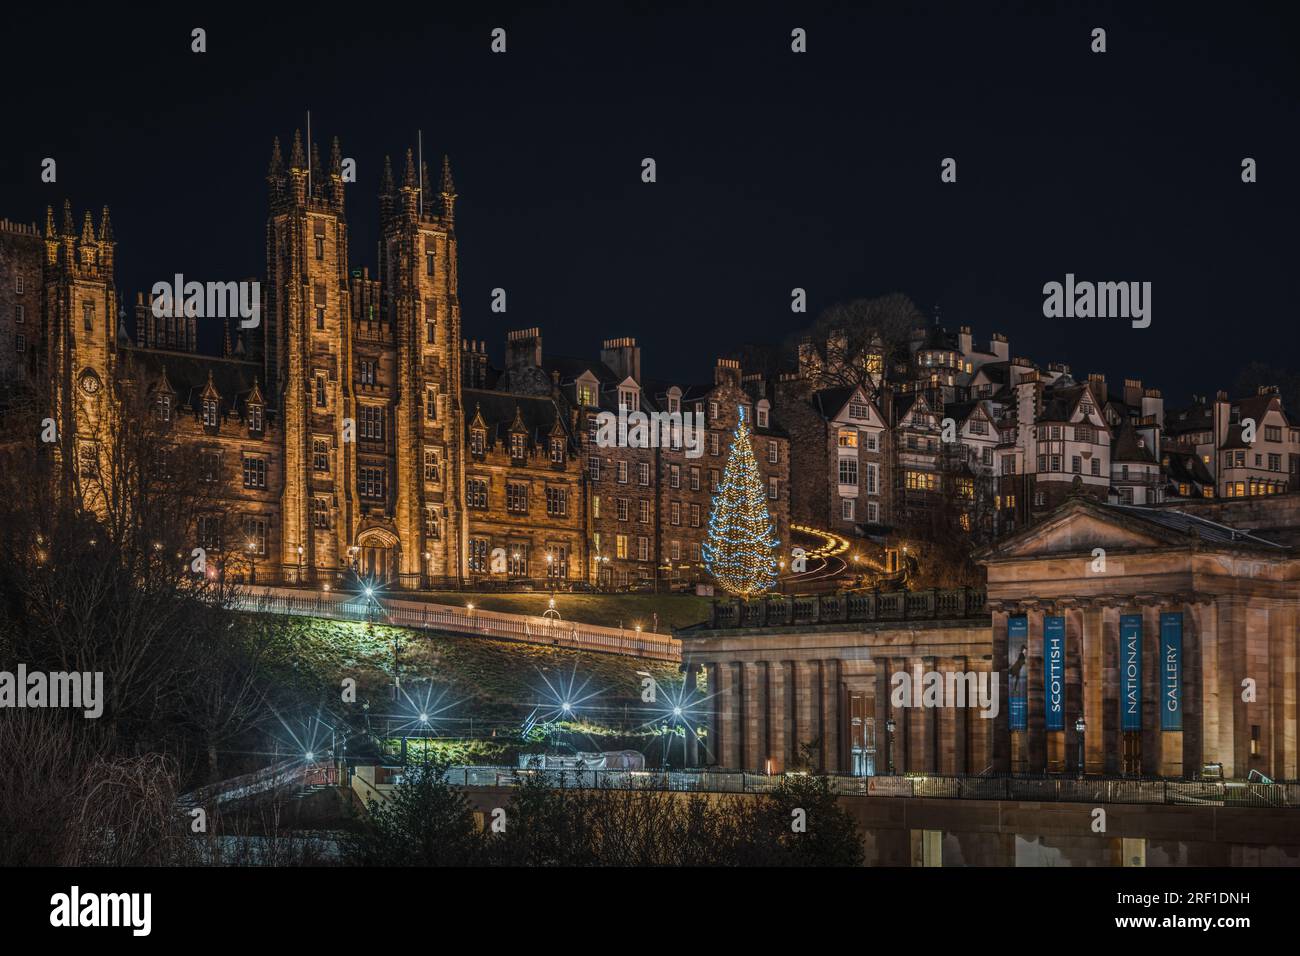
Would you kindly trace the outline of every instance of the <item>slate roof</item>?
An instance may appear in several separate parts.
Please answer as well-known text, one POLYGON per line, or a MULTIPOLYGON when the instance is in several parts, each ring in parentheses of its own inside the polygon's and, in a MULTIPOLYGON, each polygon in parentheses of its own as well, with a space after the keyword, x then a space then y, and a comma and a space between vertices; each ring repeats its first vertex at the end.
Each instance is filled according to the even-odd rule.
POLYGON ((201 399, 211 374, 213 384, 220 396, 222 412, 233 412, 242 417, 245 400, 257 381, 268 407, 268 421, 273 420, 271 410, 278 405, 278 399, 262 380, 263 370, 260 363, 188 353, 124 347, 120 349, 125 364, 129 361, 138 370, 137 374, 146 387, 152 388, 163 373, 177 395, 177 408, 189 408, 197 414, 201 411, 201 399))
POLYGON ((1112 461, 1148 463, 1155 463, 1156 459, 1152 449, 1140 444, 1142 437, 1127 419, 1119 427, 1118 434, 1112 449, 1111 456, 1112 461))
POLYGON ((463 402, 466 436, 477 414, 481 417, 486 427, 488 445, 493 446, 499 441, 505 441, 518 414, 533 444, 543 448, 558 420, 571 446, 574 444, 565 419, 552 398, 473 389, 464 389, 463 402))
POLYGON ((1183 511, 1134 505, 1109 504, 1104 506, 1182 534, 1194 535, 1200 540, 1214 544, 1231 544, 1246 545, 1283 552, 1291 550, 1283 545, 1264 539, 1250 532, 1233 528, 1183 511))

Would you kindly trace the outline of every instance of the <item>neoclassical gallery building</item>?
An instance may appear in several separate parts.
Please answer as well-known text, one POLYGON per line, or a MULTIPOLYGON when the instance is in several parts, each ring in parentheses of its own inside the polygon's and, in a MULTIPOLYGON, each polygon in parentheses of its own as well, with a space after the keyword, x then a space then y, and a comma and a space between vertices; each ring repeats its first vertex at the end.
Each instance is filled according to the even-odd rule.
POLYGON ((1086 773, 1175 778, 1221 772, 1225 778, 1297 779, 1297 635, 1300 628, 1300 553, 1263 537, 1175 509, 1109 505, 1082 496, 1070 498, 1044 520, 999 542, 980 556, 988 574, 987 593, 962 590, 772 598, 760 605, 720 602, 710 623, 678 632, 688 673, 704 677, 709 715, 703 763, 756 771, 792 769, 809 750, 827 772, 868 775, 920 771, 937 774, 1078 772, 1081 759, 1086 773), (900 691, 902 673, 918 688, 939 684, 933 695, 900 691), (954 683, 972 691, 963 703, 951 693, 954 683), (996 693, 994 703, 973 692, 981 685, 996 693))

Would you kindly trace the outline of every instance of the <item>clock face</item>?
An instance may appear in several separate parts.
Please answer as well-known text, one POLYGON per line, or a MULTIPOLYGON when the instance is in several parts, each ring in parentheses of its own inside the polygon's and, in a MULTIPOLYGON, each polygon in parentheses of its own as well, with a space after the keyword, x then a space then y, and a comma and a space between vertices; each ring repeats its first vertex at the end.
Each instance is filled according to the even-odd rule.
POLYGON ((88 373, 81 378, 80 383, 81 388, 85 393, 93 395, 97 392, 100 386, 99 380, 95 375, 88 373))

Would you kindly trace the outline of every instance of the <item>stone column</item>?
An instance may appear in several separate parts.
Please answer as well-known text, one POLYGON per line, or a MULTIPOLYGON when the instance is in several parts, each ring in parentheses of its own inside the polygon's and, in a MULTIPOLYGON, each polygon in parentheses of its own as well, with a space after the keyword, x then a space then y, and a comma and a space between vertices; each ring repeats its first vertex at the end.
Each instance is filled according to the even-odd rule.
POLYGON ((1160 729, 1161 677, 1163 671, 1161 649, 1160 614, 1164 607, 1163 603, 1144 603, 1140 608, 1142 616, 1142 758, 1141 765, 1143 776, 1160 776, 1163 764, 1162 755, 1163 735, 1160 729))
POLYGON ((1102 612, 1098 607, 1090 606, 1081 611, 1082 669, 1082 707, 1086 725, 1085 736, 1085 772, 1099 774, 1104 772, 1103 693, 1104 678, 1102 645, 1104 640, 1102 612))
POLYGON ((1184 603, 1183 648, 1184 655, 1183 678, 1183 746, 1182 759, 1184 775, 1189 776, 1199 773, 1203 764, 1205 706, 1203 699, 1204 692, 1202 630, 1205 610, 1209 604, 1184 603))
MULTIPOLYGON (((923 720, 922 741, 923 748, 921 768, 927 772, 939 773, 938 734, 938 727, 944 708, 922 707, 923 720)), ((931 655, 921 658, 922 675, 938 670, 937 659, 931 655)))
POLYGON ((736 730, 740 723, 739 714, 739 694, 735 684, 735 664, 725 661, 713 665, 718 677, 718 696, 714 702, 717 723, 720 731, 717 746, 717 756, 721 766, 725 769, 741 769, 740 740, 736 730))
POLYGON ((1271 656, 1274 663, 1273 681, 1275 706, 1272 764, 1274 779, 1297 779, 1297 643, 1297 608, 1294 602, 1275 601, 1272 615, 1278 623, 1271 636, 1272 645, 1276 650, 1271 656))
POLYGON ((840 724, 840 685, 839 660, 822 660, 822 674, 821 697, 823 741, 823 766, 826 773, 838 773, 841 769, 840 746, 841 737, 840 724))
POLYGON ((784 664, 780 661, 769 661, 767 665, 768 737, 769 745, 768 749, 773 773, 782 773, 786 770, 787 764, 785 725, 787 697, 785 686, 784 664))
POLYGON ((816 741, 820 735, 819 724, 819 708, 816 704, 815 688, 817 683, 814 679, 817 666, 816 662, 801 660, 795 660, 792 665, 795 688, 795 727, 793 749, 796 755, 801 755, 801 748, 816 741))
MULTIPOLYGON (((1157 631, 1157 646, 1156 655, 1158 674, 1156 683, 1158 695, 1155 702, 1157 732, 1160 739, 1160 754, 1159 775, 1168 778, 1181 778, 1188 775, 1185 771, 1185 753, 1184 730, 1164 730, 1162 726, 1167 708, 1165 685, 1168 669, 1168 649, 1163 640, 1163 628, 1157 631)), ((1183 728, 1188 726, 1187 690, 1188 682, 1189 615, 1180 599, 1163 604, 1160 610, 1161 619, 1166 614, 1178 614, 1182 619, 1182 651, 1179 663, 1179 692, 1183 728)))
POLYGON ((761 772, 765 767, 765 751, 763 735, 765 724, 761 676, 759 672, 760 664, 755 662, 744 662, 741 666, 743 670, 744 733, 743 755, 741 765, 743 769, 761 772))
POLYGON ((892 671, 890 657, 874 657, 873 662, 875 669, 875 706, 877 750, 876 759, 876 774, 886 776, 889 772, 890 746, 896 746, 887 730, 887 721, 894 715, 891 704, 892 686, 892 671))
POLYGON ((1044 642, 1044 611, 1039 607, 1028 612, 1028 644, 1027 667, 1029 672, 1028 689, 1028 723, 1027 771, 1035 774, 1045 772, 1047 764, 1045 717, 1044 660, 1043 654, 1044 642))
POLYGON ((1252 675, 1246 673, 1246 640, 1247 610, 1245 598, 1237 596, 1220 596, 1218 600, 1218 673, 1220 698, 1217 754, 1211 759, 1223 762, 1225 777, 1246 777, 1249 769, 1249 722, 1248 706, 1242 699, 1242 679, 1252 675))
MULTIPOLYGON (((1008 659, 1007 632, 1009 613, 1001 609, 991 612, 991 638, 992 652, 990 664, 992 671, 991 679, 996 683, 999 703, 998 715, 992 719, 992 729, 988 737, 989 748, 988 761, 994 772, 1008 773, 1012 770, 1009 723, 1009 686, 1007 677, 1008 659)), ((985 766, 979 766, 974 772, 982 772, 985 766)))
POLYGON ((1119 630, 1120 607, 1108 606, 1102 609, 1103 701, 1100 726, 1105 774, 1118 776, 1122 765, 1122 753, 1120 727, 1119 630))
POLYGON ((1063 767, 1077 775, 1082 769, 1079 765, 1079 735, 1075 728, 1077 718, 1084 713, 1084 703, 1082 693, 1082 637, 1083 611, 1077 608, 1064 609, 1065 624, 1064 711, 1063 715, 1064 733, 1063 737, 1064 743, 1063 767))

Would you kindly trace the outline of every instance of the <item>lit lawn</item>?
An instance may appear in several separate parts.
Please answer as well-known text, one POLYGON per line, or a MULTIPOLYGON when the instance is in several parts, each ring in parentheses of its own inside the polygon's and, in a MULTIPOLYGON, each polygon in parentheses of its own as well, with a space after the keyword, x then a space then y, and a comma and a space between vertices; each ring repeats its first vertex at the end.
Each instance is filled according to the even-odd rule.
MULTIPOLYGON (((662 633, 708 620, 711 598, 680 594, 588 594, 559 593, 555 595, 557 609, 563 619, 584 623, 632 629, 638 624, 647 632, 653 630, 657 613, 658 632, 662 633)), ((548 592, 505 594, 466 592, 430 592, 428 598, 438 603, 461 606, 471 601, 477 609, 533 615, 541 615, 547 608, 548 592)))

